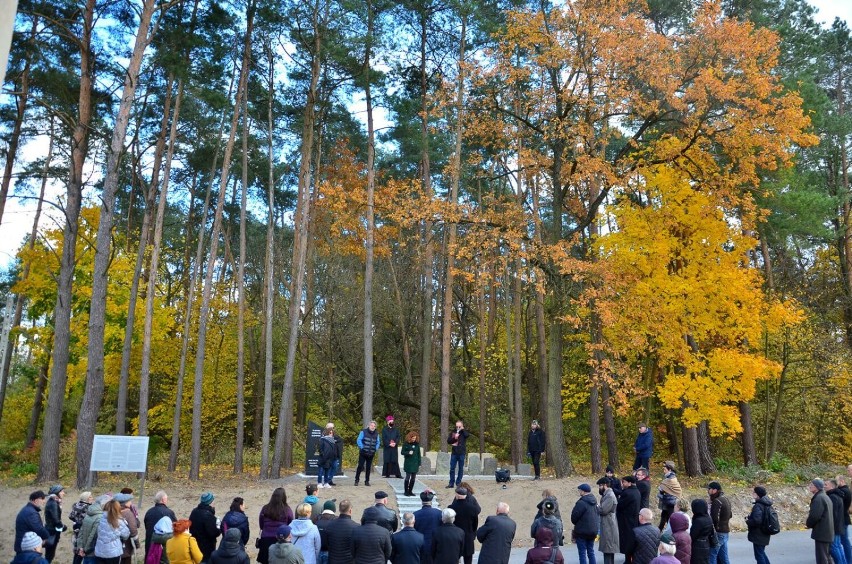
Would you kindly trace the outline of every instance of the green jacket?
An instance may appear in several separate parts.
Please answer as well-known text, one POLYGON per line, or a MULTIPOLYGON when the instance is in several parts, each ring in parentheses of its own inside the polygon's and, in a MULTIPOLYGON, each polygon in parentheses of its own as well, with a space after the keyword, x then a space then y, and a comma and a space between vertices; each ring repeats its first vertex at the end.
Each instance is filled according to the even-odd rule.
POLYGON ((86 516, 83 521, 77 539, 77 548, 83 549, 88 556, 93 556, 98 527, 103 511, 101 505, 95 502, 88 507, 86 516))
POLYGON ((419 442, 413 443, 405 443, 401 450, 402 455, 404 458, 404 471, 407 473, 417 473, 421 464, 421 451, 419 442))
POLYGON ((304 558, 300 549, 289 542, 278 542, 270 546, 269 551, 269 564, 304 564, 304 558))

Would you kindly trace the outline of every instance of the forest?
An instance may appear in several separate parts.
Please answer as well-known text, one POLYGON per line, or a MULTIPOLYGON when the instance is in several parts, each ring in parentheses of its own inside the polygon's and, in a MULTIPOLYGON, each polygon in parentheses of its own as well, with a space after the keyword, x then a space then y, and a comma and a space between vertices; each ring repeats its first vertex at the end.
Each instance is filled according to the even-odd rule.
POLYGON ((35 210, 31 230, 1 278, 5 305, 0 378, 0 463, 54 482, 62 472, 86 483, 94 434, 149 435, 156 461, 197 481, 204 465, 227 463, 233 472, 276 478, 301 465, 307 422, 334 421, 350 445, 363 424, 392 413, 403 430, 417 429, 428 449, 445 450, 449 424, 463 418, 472 434, 470 448, 516 464, 524 460, 529 421, 537 418, 547 434, 547 464, 555 476, 629 465, 637 424, 647 420, 656 437, 656 452, 680 462, 691 477, 730 466, 849 461, 852 451, 852 198, 850 183, 852 37, 844 20, 822 27, 806 0, 47 0, 20 0, 0 113, 2 176, 0 215, 13 198, 35 210))

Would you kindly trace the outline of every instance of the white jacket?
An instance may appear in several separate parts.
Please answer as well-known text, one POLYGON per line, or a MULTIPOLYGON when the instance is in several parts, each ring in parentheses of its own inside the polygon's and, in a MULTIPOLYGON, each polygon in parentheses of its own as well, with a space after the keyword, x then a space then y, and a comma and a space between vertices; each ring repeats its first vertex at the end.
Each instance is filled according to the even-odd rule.
POLYGON ((98 525, 97 538, 94 551, 95 557, 106 558, 114 558, 123 555, 123 542, 130 537, 130 530, 125 520, 121 519, 117 528, 112 527, 106 517, 106 512, 104 512, 98 525))

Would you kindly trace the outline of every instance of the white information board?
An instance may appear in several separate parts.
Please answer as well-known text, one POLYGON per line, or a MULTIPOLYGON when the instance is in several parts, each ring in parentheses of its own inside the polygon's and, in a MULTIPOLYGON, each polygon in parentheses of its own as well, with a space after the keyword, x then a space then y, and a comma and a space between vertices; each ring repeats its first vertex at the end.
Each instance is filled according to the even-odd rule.
POLYGON ((127 436, 95 435, 94 439, 90 465, 90 471, 133 472, 146 472, 149 437, 145 436, 127 436))

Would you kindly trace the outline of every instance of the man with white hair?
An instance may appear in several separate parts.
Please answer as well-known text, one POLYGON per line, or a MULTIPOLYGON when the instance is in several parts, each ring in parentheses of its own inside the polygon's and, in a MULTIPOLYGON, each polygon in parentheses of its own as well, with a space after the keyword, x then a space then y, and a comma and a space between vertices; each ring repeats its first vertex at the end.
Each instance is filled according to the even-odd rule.
POLYGON ((454 524, 456 513, 453 509, 447 508, 442 511, 442 520, 441 525, 432 533, 432 541, 430 551, 433 564, 458 564, 459 560, 462 556, 464 544, 464 532, 454 524))
POLYGON ((405 512, 402 516, 403 528, 398 532, 392 535, 391 539, 392 545, 392 556, 391 560, 392 564, 419 564, 421 560, 421 553, 423 549, 424 541, 424 536, 414 528, 415 520, 414 514, 410 512, 405 512))
POLYGON ((477 530, 476 537, 482 545, 478 561, 497 564, 508 564, 511 553, 511 549, 516 530, 516 524, 509 516, 509 505, 504 502, 498 502, 496 509, 496 514, 487 518, 485 524, 477 530))
POLYGON ((648 508, 642 508, 639 513, 639 526, 633 529, 635 540, 635 551, 632 559, 633 564, 649 564, 657 556, 660 537, 660 532, 659 528, 653 525, 653 512, 648 508))
POLYGON ((168 506, 168 496, 165 491, 161 490, 156 492, 154 497, 155 503, 146 513, 143 519, 145 530, 145 553, 146 559, 150 547, 155 525, 162 517, 169 517, 173 523, 177 520, 174 512, 168 506))

